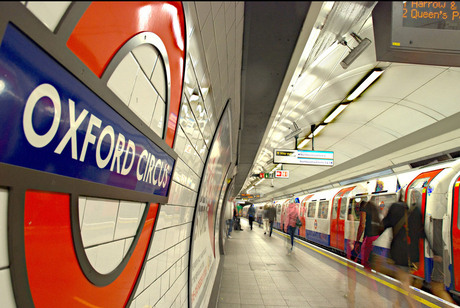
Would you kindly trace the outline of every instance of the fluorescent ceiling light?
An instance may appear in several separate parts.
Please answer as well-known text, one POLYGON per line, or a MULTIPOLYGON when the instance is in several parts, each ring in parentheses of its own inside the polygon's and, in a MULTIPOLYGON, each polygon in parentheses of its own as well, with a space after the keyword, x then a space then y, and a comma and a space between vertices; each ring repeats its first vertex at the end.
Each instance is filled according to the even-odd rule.
POLYGON ((282 167, 282 164, 280 163, 271 171, 273 171, 282 167))
POLYGON ((339 104, 336 109, 324 120, 324 123, 328 124, 329 123, 339 115, 348 105, 349 104, 339 104))
POLYGON ((308 138, 312 138, 312 137, 317 135, 319 132, 323 130, 326 125, 320 125, 316 127, 313 133, 308 136, 308 138))
POLYGON ((369 77, 357 87, 356 90, 347 97, 347 100, 351 101, 358 97, 361 94, 383 73, 383 70, 375 70, 377 71, 373 71, 369 77))
POLYGON ((255 186, 253 186, 247 190, 246 191, 247 193, 252 190, 255 186))
POLYGON ((311 139, 307 139, 307 138, 303 140, 303 141, 297 146, 301 148, 305 146, 311 139))

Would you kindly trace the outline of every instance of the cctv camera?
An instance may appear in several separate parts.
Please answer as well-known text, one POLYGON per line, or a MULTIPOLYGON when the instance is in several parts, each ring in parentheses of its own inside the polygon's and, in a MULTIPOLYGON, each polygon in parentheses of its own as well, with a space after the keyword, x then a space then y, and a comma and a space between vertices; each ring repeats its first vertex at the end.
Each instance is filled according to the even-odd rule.
POLYGON ((345 69, 349 67, 356 59, 356 58, 360 56, 364 51, 371 43, 372 42, 368 39, 366 38, 362 40, 361 41, 356 47, 352 49, 348 55, 340 62, 341 66, 345 69))

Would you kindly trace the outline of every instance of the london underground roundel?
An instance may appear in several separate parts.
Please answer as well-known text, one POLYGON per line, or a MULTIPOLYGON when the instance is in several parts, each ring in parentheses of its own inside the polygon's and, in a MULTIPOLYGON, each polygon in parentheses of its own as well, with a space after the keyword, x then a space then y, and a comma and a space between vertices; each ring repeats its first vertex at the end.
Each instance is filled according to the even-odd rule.
MULTIPOLYGON (((92 2, 85 10, 64 44, 78 59, 98 77, 102 77, 121 49, 131 47, 135 49, 133 37, 154 37, 160 47, 167 89, 163 92, 165 116, 164 134, 157 138, 147 137, 124 114, 102 99, 88 84, 84 84, 66 65, 74 60, 59 59, 46 49, 47 43, 35 41, 29 33, 13 23, 6 25, 0 48, 0 71, 6 90, 0 93, 2 132, 9 135, 0 148, 0 170, 9 172, 10 179, 2 182, 8 189, 8 244, 12 281, 17 307, 125 307, 131 300, 138 284, 148 254, 160 202, 167 201, 176 155, 172 150, 181 98, 185 61, 185 20, 182 2, 92 2), (114 225, 119 224, 122 208, 128 212, 125 222, 134 217, 137 224, 119 232, 114 225), (109 255, 116 250, 109 267, 97 260, 98 256, 109 255), (85 198, 93 200, 92 207, 84 203, 85 198)), ((45 36, 59 41, 64 36, 45 36)))

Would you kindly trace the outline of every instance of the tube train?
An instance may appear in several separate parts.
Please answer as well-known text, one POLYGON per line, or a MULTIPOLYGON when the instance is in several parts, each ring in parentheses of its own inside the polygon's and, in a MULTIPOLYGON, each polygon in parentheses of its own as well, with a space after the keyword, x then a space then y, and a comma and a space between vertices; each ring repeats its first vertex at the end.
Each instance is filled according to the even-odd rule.
MULTIPOLYGON (((410 204, 415 202, 422 212, 426 236, 432 244, 433 239, 442 239, 443 250, 444 282, 451 293, 460 295, 460 194, 460 160, 445 162, 379 178, 304 195, 297 195, 292 198, 277 200, 267 203, 276 206, 276 220, 273 227, 284 231, 283 222, 287 207, 290 202, 297 201, 302 226, 296 230, 297 236, 344 255, 349 244, 353 247, 359 223, 359 204, 361 200, 372 201, 380 207, 380 219, 384 217, 392 203, 396 201, 400 188, 405 194, 405 200, 410 204)), ((433 255, 426 240, 420 240, 420 260, 419 269, 413 274, 416 278, 430 282, 431 273, 433 266, 433 255)), ((374 253, 384 256, 388 255, 392 236, 391 229, 386 229, 374 243, 374 253)), ((258 203, 255 207, 263 207, 266 203, 258 203)))

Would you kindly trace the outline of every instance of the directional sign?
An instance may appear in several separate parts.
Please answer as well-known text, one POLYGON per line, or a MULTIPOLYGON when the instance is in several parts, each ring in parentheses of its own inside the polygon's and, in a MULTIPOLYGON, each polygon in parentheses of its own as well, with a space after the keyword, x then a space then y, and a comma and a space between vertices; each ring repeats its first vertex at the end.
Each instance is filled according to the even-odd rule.
POLYGON ((289 178, 289 171, 287 170, 276 170, 274 174, 275 176, 275 178, 287 178, 285 179, 289 178))
POLYGON ((334 161, 333 152, 329 151, 318 151, 296 150, 292 150, 274 149, 274 156, 273 160, 275 164, 281 163, 286 164, 316 165, 333 166, 334 161))

